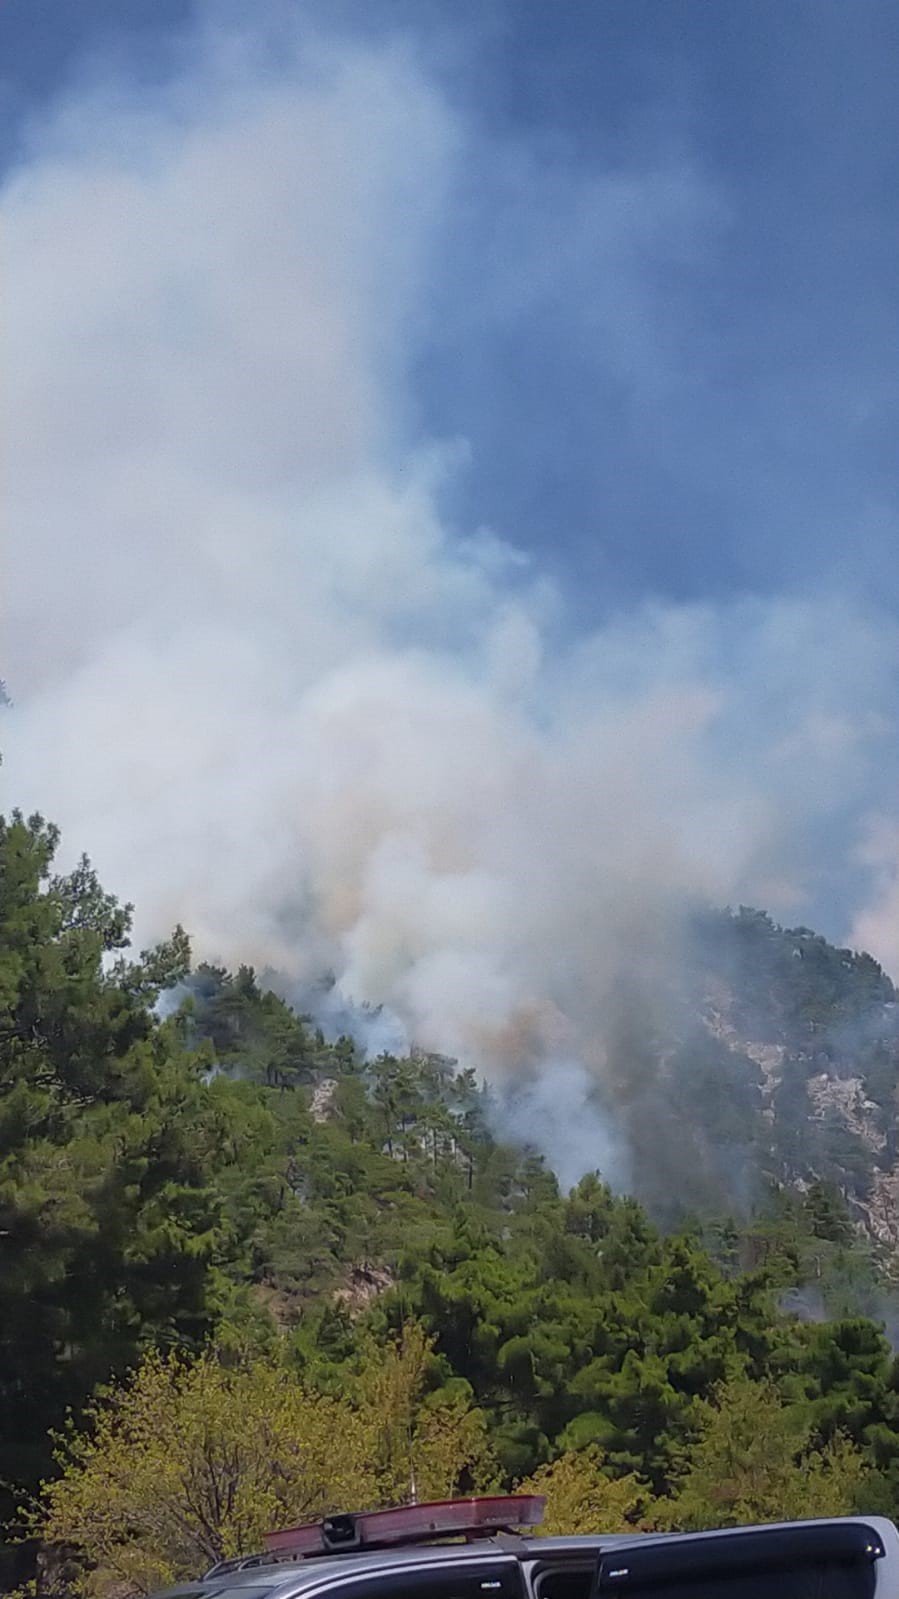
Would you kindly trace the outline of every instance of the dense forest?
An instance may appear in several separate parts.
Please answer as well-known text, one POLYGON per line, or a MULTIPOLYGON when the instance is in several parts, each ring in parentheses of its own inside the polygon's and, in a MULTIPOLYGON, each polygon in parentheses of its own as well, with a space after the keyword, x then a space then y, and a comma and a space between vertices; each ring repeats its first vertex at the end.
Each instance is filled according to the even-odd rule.
POLYGON ((632 1037, 633 1072, 616 1112, 633 1137, 636 1198, 614 1193, 595 1172, 564 1193, 538 1152, 500 1141, 488 1084, 441 1056, 365 1058, 349 1036, 329 1041, 249 969, 193 968, 186 933, 136 957, 129 951, 129 911, 104 892, 86 859, 69 875, 54 875, 55 829, 15 813, 0 825, 0 1442, 6 1583, 123 1595, 181 1575, 257 1536, 269 1521, 343 1506, 349 1496, 385 1503, 418 1489, 538 1482, 557 1525, 697 1525, 860 1505, 893 1513, 899 1502, 899 1365, 891 1346, 893 1236, 877 1222, 895 1156, 893 988, 875 963, 747 910, 717 915, 697 929, 693 985, 664 1050, 632 1037), (214 1443, 237 1474, 227 1509, 178 1511, 178 1495, 214 1443))

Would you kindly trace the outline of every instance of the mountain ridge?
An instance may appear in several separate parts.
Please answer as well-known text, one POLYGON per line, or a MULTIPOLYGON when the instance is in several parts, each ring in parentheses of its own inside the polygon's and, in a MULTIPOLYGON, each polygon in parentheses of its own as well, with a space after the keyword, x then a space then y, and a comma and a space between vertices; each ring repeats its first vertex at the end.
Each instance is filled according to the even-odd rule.
POLYGON ((0 1394, 8 1422, 0 1448, 3 1518, 54 1469, 52 1435, 107 1381, 125 1378, 148 1348, 191 1357, 213 1346, 227 1362, 268 1350, 322 1393, 340 1391, 372 1339, 381 1348, 415 1322, 434 1343, 428 1383, 477 1407, 502 1481, 516 1481, 568 1449, 597 1448, 611 1477, 636 1472, 654 1495, 671 1496, 722 1384, 767 1385, 824 1446, 846 1433, 888 1496, 899 1490, 899 1365, 884 1331, 899 1325, 890 1251, 858 1225, 895 1171, 897 1058, 892 986, 870 958, 846 956, 810 934, 795 957, 795 937, 757 913, 717 913, 686 950, 679 993, 636 1005, 637 976, 610 1024, 607 1070, 590 1081, 598 1128, 604 1114, 630 1148, 636 1198, 615 1191, 591 1169, 566 1193, 537 1147, 503 1134, 504 1098, 444 1055, 366 1056, 348 1035, 330 1040, 246 968, 192 967, 185 932, 135 958, 128 953, 129 912, 104 892, 86 859, 69 875, 53 875, 56 829, 14 813, 0 825, 0 1394))

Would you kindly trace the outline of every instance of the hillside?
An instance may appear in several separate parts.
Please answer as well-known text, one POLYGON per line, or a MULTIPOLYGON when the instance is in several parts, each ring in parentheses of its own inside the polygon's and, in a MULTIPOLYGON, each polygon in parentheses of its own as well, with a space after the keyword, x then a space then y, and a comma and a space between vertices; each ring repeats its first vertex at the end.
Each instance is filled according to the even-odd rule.
POLYGON ((762 1177, 806 1191, 815 1180, 838 1186, 858 1227, 882 1248, 882 1261, 890 1266, 899 1241, 899 1172, 896 1137, 899 1078, 899 1022, 892 983, 869 956, 834 947, 805 928, 782 930, 760 913, 743 912, 728 922, 729 942, 720 944, 724 954, 700 1012, 703 1027, 739 1059, 759 1098, 753 1137, 753 1158, 762 1177))
POLYGON ((475 1072, 435 1055, 363 1059, 350 1037, 329 1041, 250 972, 191 965, 185 934, 135 959, 127 953, 128 913, 104 893, 86 861, 70 876, 53 876, 54 829, 14 816, 0 827, 0 1388, 7 1423, 0 1451, 8 1508, 53 1468, 48 1432, 148 1349, 274 1351, 322 1392, 342 1392, 363 1351, 418 1321, 435 1343, 428 1380, 436 1394, 463 1396, 480 1410, 500 1481, 512 1482, 569 1448, 597 1447, 609 1476, 635 1474, 647 1494, 673 1500, 719 1385, 736 1379, 768 1386, 823 1446, 845 1434, 864 1459, 871 1495, 890 1506, 899 1477, 899 1368, 878 1322, 891 1318, 894 1044, 892 987, 872 961, 837 951, 804 931, 785 933, 757 913, 720 914, 696 932, 689 973, 664 1035, 642 1024, 622 1032, 603 1093, 631 1147, 636 1198, 615 1194, 593 1173, 566 1196, 538 1152, 503 1140, 497 1102, 475 1072))
POLYGON ((708 913, 692 929, 685 946, 678 989, 661 1010, 644 996, 625 1008, 613 1060, 609 1107, 625 1130, 633 1156, 633 1189, 658 1217, 672 1223, 692 1211, 705 1215, 726 1210, 744 1218, 766 1204, 774 1188, 804 1194, 817 1182, 837 1189, 858 1232, 875 1247, 880 1266, 891 1273, 899 1236, 896 1098, 899 1081, 899 1020, 892 983, 870 956, 834 947, 806 928, 781 929, 764 913, 743 908, 735 913, 708 913))

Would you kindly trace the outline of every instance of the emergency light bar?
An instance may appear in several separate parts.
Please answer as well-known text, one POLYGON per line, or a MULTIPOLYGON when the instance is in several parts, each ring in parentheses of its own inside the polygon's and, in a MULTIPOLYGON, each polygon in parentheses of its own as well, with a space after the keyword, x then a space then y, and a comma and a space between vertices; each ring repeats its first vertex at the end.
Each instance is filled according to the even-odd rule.
POLYGON ((543 1520, 545 1497, 530 1495, 497 1496, 440 1501, 358 1514, 334 1515, 319 1521, 269 1533, 265 1538, 265 1548, 269 1553, 303 1557, 363 1548, 380 1548, 455 1536, 471 1539, 488 1536, 493 1533, 538 1525, 543 1520))

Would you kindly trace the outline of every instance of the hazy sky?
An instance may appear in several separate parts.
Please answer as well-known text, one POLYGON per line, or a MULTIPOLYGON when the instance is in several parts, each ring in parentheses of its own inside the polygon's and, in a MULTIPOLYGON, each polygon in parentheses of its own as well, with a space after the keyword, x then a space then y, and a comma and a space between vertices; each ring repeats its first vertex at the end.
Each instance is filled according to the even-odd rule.
POLYGON ((69 847, 90 849, 110 887, 135 900, 149 936, 183 917, 204 953, 279 962, 305 981, 331 969, 345 998, 387 1002, 417 1038, 495 1060, 555 1058, 572 1079, 599 1060, 603 1001, 625 960, 662 961, 675 904, 748 901, 870 947, 899 974, 899 580, 896 567, 899 11, 886 0, 373 0, 237 5, 227 0, 5 0, 0 7, 8 537, 4 802, 38 806, 62 822, 69 847))
MULTIPOLYGON (((454 486, 447 512, 463 525, 483 521, 539 554, 573 581, 586 615, 634 592, 693 597, 797 587, 826 578, 897 598, 896 530, 899 313, 899 209, 895 200, 899 141, 899 14, 891 0, 563 0, 368 0, 308 5, 241 8, 259 18, 281 12, 349 36, 404 39, 485 148, 456 174, 409 389, 410 427, 469 440, 472 460, 454 486)), ((177 53, 175 39, 197 10, 185 0, 4 0, 0 15, 6 157, 16 150, 21 125, 91 64, 116 58, 147 81, 165 75, 177 53)), ((241 9, 213 3, 202 14, 222 18, 241 9)))

